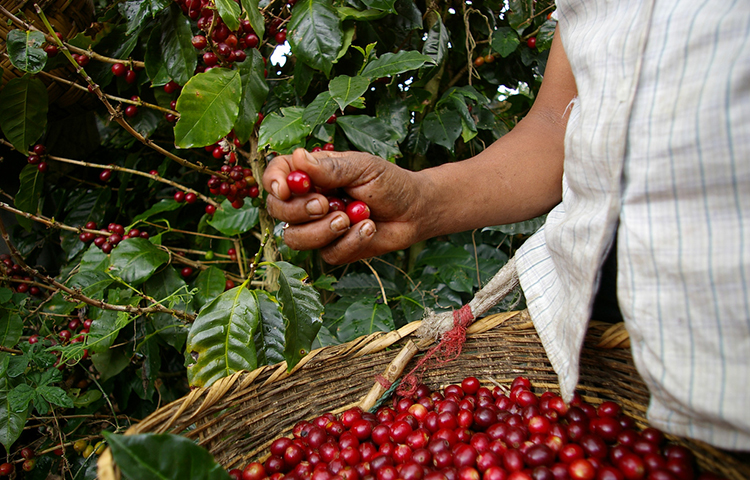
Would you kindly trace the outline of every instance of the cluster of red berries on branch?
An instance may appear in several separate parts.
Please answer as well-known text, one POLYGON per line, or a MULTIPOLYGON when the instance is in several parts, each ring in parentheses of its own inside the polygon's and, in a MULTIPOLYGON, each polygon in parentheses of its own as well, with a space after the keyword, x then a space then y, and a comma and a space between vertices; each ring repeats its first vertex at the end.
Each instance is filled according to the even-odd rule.
POLYGON ((42 295, 42 290, 37 286, 30 283, 34 280, 32 277, 26 275, 22 267, 14 262, 9 254, 0 254, 0 271, 5 276, 15 281, 13 284, 13 289, 18 293, 28 293, 35 296, 42 295))
MULTIPOLYGON (((79 241, 87 244, 92 242, 106 254, 108 254, 122 241, 129 238, 135 238, 137 237, 147 239, 149 238, 149 233, 135 228, 131 229, 126 233, 122 225, 114 223, 110 223, 106 229, 100 229, 101 234, 96 234, 89 231, 85 231, 79 234, 79 241)), ((84 228, 88 230, 96 230, 98 227, 96 222, 90 221, 85 224, 84 228)))
POLYGON ((414 397, 395 398, 391 406, 382 407, 372 414, 353 407, 338 415, 326 413, 309 422, 301 421, 292 428, 293 438, 281 437, 271 443, 269 455, 263 462, 251 462, 243 470, 235 469, 228 472, 235 480, 641 480, 717 480, 719 476, 698 470, 692 450, 667 442, 662 432, 653 428, 638 431, 632 418, 624 414, 618 402, 605 401, 596 407, 576 396, 569 406, 557 394, 547 391, 537 396, 527 378, 517 377, 509 390, 496 386, 491 390, 474 377, 467 377, 458 385, 449 385, 441 392, 434 392, 424 385, 419 386, 414 397))
MULTIPOLYGON (((249 20, 242 18, 238 30, 231 30, 216 12, 213 0, 176 0, 185 15, 197 22, 197 28, 201 31, 192 38, 192 45, 201 52, 202 65, 198 66, 195 73, 205 72, 217 66, 228 66, 234 63, 243 62, 247 57, 246 50, 261 47, 263 42, 253 28, 249 20)), ((278 44, 283 44, 286 40, 286 30, 281 27, 284 21, 279 18, 274 18, 266 30, 269 39, 273 39, 278 44)))
MULTIPOLYGON (((56 338, 52 337, 47 338, 51 346, 52 345, 74 343, 79 343, 84 341, 84 336, 89 333, 92 323, 92 319, 86 319, 82 321, 76 318, 70 320, 67 324, 62 325, 56 333, 56 338)), ((29 344, 35 344, 44 339, 35 334, 30 336, 28 340, 29 344)))
POLYGON ((48 169, 48 164, 46 160, 47 151, 46 150, 46 146, 42 144, 37 144, 32 147, 32 153, 29 154, 27 158, 28 163, 32 165, 36 165, 39 172, 45 173, 48 169))
POLYGON ((344 211, 349 218, 351 224, 353 225, 369 218, 371 213, 369 207, 365 202, 358 200, 354 200, 343 192, 316 187, 314 186, 309 174, 301 170, 296 170, 291 172, 287 177, 287 184, 291 192, 295 195, 305 195, 314 190, 318 193, 325 195, 329 203, 329 212, 340 211, 344 211))
MULTIPOLYGON (((209 189, 212 194, 226 197, 226 198, 236 210, 244 206, 245 198, 255 198, 259 196, 259 188, 250 168, 235 165, 223 164, 220 171, 230 177, 233 183, 222 181, 219 177, 212 175, 207 182, 209 189)), ((216 212, 214 205, 206 205, 206 213, 211 215, 216 212)), ((215 147, 214 152, 222 147, 215 147)), ((234 155, 233 151, 230 155, 234 155)))

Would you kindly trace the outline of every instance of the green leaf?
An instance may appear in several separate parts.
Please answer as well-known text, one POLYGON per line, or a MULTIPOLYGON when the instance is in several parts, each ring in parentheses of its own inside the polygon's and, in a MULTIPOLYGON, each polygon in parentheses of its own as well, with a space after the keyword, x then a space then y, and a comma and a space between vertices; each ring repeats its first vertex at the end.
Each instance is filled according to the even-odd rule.
POLYGON ((132 317, 125 312, 118 312, 110 310, 102 310, 98 309, 91 314, 92 321, 86 344, 90 351, 96 353, 105 353, 112 345, 120 330, 131 323, 132 317))
POLYGON ((37 389, 37 393, 48 402, 53 405, 66 408, 70 408, 74 407, 73 401, 62 388, 54 386, 39 386, 37 389))
POLYGON ((79 265, 79 269, 81 272, 94 270, 103 272, 109 267, 110 261, 110 257, 93 244, 91 244, 84 254, 79 265))
POLYGON ((490 45, 493 51, 497 52, 504 58, 513 53, 520 44, 520 40, 517 33, 512 28, 506 27, 501 27, 493 32, 490 45))
POLYGON ((127 28, 126 33, 129 34, 141 27, 141 26, 147 18, 150 11, 150 6, 148 1, 134 0, 130 0, 118 5, 118 10, 123 17, 127 19, 127 28))
POLYGON ((473 286, 476 282, 476 270, 468 265, 452 264, 450 265, 444 265, 439 268, 438 273, 440 278, 448 287, 457 292, 472 293, 473 291, 473 286))
POLYGON ((388 15, 388 12, 374 9, 358 10, 351 7, 337 7, 337 11, 342 20, 354 20, 368 22, 382 18, 388 15))
POLYGON ((113 274, 119 276, 126 282, 131 285, 137 285, 142 283, 148 279, 159 267, 169 261, 169 254, 163 250, 160 249, 147 240, 142 238, 130 238, 121 242, 111 253, 111 269, 113 274))
POLYGON ((390 76, 394 76, 407 71, 416 69, 421 67, 428 63, 430 64, 434 63, 433 57, 411 50, 403 50, 396 53, 385 53, 377 59, 367 63, 361 75, 372 81, 379 78, 390 76))
POLYGON ((302 123, 311 127, 323 124, 335 113, 338 107, 336 103, 331 95, 330 91, 326 90, 319 93, 314 100, 307 105, 302 116, 302 123))
POLYGON ((146 43, 146 50, 144 56, 145 70, 153 86, 162 86, 169 82, 171 78, 167 70, 164 56, 162 52, 162 31, 158 28, 153 28, 146 43))
POLYGON ((111 449, 116 464, 127 478, 142 480, 190 480, 194 479, 209 480, 231 480, 224 468, 216 462, 209 452, 192 441, 182 436, 169 434, 155 434, 117 435, 105 431, 103 433, 111 449))
POLYGON ((23 319, 17 314, 4 309, 0 309, 0 346, 10 348, 17 344, 23 332, 23 319))
POLYGON ((461 121, 462 129, 461 135, 464 142, 468 142, 477 135, 477 130, 476 123, 470 112, 466 103, 463 97, 459 95, 451 95, 450 100, 451 106, 459 113, 461 121))
POLYGON ((337 58, 344 38, 340 20, 330 0, 304 0, 295 4, 292 10, 292 16, 288 26, 287 39, 293 52, 297 59, 318 70, 322 71, 328 76, 334 62, 337 58))
POLYGON ((360 76, 350 77, 346 75, 339 75, 329 82, 329 91, 332 97, 336 102, 341 110, 363 95, 368 89, 370 82, 367 78, 360 76))
POLYGON ((253 29, 259 38, 264 38, 265 28, 265 21, 263 15, 260 13, 258 0, 241 0, 242 9, 247 13, 248 19, 253 29))
MULTIPOLYGON (((161 57, 170 78, 180 85, 184 85, 191 79, 197 65, 196 51, 191 42, 192 34, 190 20, 183 14, 177 5, 173 3, 167 11, 164 19, 159 24, 160 38, 159 44, 161 57)), ((230 3, 235 4, 230 0, 230 3)))
POLYGON ((101 376, 101 381, 105 381, 116 376, 124 370, 130 363, 130 355, 133 353, 126 353, 126 346, 108 349, 100 353, 93 354, 91 357, 92 363, 101 376))
POLYGON ((118 8, 123 17, 127 19, 127 33, 128 35, 143 27, 149 16, 154 19, 157 14, 169 6, 170 2, 167 0, 131 0, 119 5, 118 8))
POLYGON ((239 64, 239 68, 243 92, 240 104, 238 118, 234 128, 235 134, 242 143, 246 143, 252 134, 258 119, 258 115, 267 97, 269 90, 268 84, 265 82, 263 57, 257 49, 251 49, 250 53, 245 61, 239 64))
POLYGON ((528 220, 512 224, 485 227, 482 231, 498 231, 510 235, 522 234, 525 235, 530 235, 536 232, 544 223, 546 219, 546 214, 541 216, 528 220))
POLYGON ((196 289, 195 300, 198 308, 208 303, 218 296, 225 290, 226 278, 223 271, 215 267, 211 266, 206 269, 201 271, 198 275, 194 283, 196 289))
POLYGON ((47 55, 42 46, 45 41, 44 35, 38 31, 26 31, 15 29, 7 32, 7 51, 10 59, 13 66, 22 71, 29 73, 39 73, 44 67, 47 60, 47 55))
POLYGON ((259 217, 259 212, 257 207, 253 207, 250 202, 245 202, 241 208, 235 209, 226 198, 221 205, 222 208, 217 210, 212 217, 206 222, 226 236, 232 236, 244 233, 250 230, 258 223, 259 217))
POLYGON ((6 452, 11 451, 11 447, 20 436, 23 431, 28 415, 28 409, 17 412, 12 409, 8 397, 9 387, 7 377, 3 376, 0 379, 0 442, 5 448, 6 452))
POLYGON ((285 336, 285 350, 284 355, 287 362, 287 369, 290 370, 310 351, 312 343, 322 323, 323 306, 318 293, 313 287, 307 284, 309 280, 306 272, 300 268, 285 262, 275 262, 270 264, 281 272, 278 279, 279 289, 275 294, 282 307, 282 313, 286 321, 285 336))
MULTIPOLYGON (((334 288, 335 293, 342 297, 362 297, 364 296, 377 297, 381 296, 381 288, 377 278, 373 274, 361 273, 351 273, 342 277, 336 284, 334 288)), ((399 293, 398 289, 393 281, 383 278, 380 279, 387 296, 399 293)))
POLYGON ((235 124, 239 111, 239 105, 242 88, 239 71, 222 68, 214 68, 209 71, 195 75, 185 84, 177 101, 176 108, 181 116, 174 128, 175 138, 175 145, 179 148, 188 148, 201 147, 213 144, 228 134, 235 124))
POLYGON ((191 363, 186 370, 190 386, 208 387, 217 380, 241 370, 252 370, 257 367, 256 351, 253 336, 259 320, 259 311, 257 299, 243 284, 223 293, 205 306, 198 315, 188 335, 186 350, 187 361, 191 363))
POLYGON ((392 132, 397 134, 395 140, 400 143, 405 139, 408 132, 411 118, 411 114, 406 104, 400 98, 384 98, 377 104, 377 117, 387 124, 392 132))
POLYGON ((452 151, 455 146, 455 142, 462 133, 462 125, 460 115, 454 111, 446 109, 432 111, 424 118, 424 133, 427 139, 452 151))
POLYGON ((99 294, 107 289, 114 281, 111 276, 105 272, 96 270, 83 270, 73 275, 67 283, 67 286, 74 289, 80 289, 83 294, 91 298, 100 298, 99 294))
POLYGON ((396 0, 362 0, 363 5, 364 4, 369 8, 384 11, 395 14, 397 13, 394 7, 396 0))
POLYGON ((47 123, 48 103, 48 97, 47 90, 42 81, 27 74, 22 77, 10 79, 0 92, 0 126, 6 137, 20 153, 26 154, 30 145, 38 140, 43 133, 47 123))
POLYGON ((83 408, 88 406, 102 398, 102 394, 100 390, 96 389, 91 389, 82 393, 72 400, 75 408, 83 408))
POLYGON ((233 0, 215 0, 215 4, 218 10, 220 16, 230 31, 235 31, 239 29, 240 25, 239 19, 240 11, 240 6, 233 0))
MULTIPOLYGON (((422 54, 429 56, 433 61, 435 65, 441 65, 448 53, 449 48, 450 36, 441 19, 439 17, 437 20, 430 28, 427 39, 424 44, 422 50, 422 54)), ((435 68, 431 68, 426 71, 431 72, 435 68)), ((426 73, 423 73, 419 76, 424 77, 426 73)))
POLYGON ((371 153, 386 159, 392 159, 401 154, 395 140, 396 136, 395 132, 391 131, 383 121, 377 118, 364 115, 346 115, 337 119, 337 123, 342 129, 351 143, 355 145, 360 150, 371 153))
POLYGON ((13 291, 8 288, 2 287, 0 287, 0 304, 5 304, 11 301, 11 300, 13 296, 13 291))
POLYGON ((259 143, 258 148, 268 147, 273 150, 279 151, 283 151, 299 143, 310 133, 311 129, 303 120, 304 109, 300 107, 287 107, 281 109, 283 116, 273 113, 264 118, 259 131, 259 143))
POLYGON ((328 274, 324 274, 319 277, 313 282, 313 286, 318 289, 322 290, 331 291, 335 291, 333 284, 337 282, 337 278, 332 275, 328 274))
POLYGON ((37 393, 35 389, 26 383, 21 383, 10 390, 10 391, 7 395, 8 406, 10 410, 16 413, 20 413, 28 410, 31 403, 35 401, 37 397, 37 393))
POLYGON ((254 337, 258 362, 258 366, 276 364, 284 361, 285 335, 286 328, 284 319, 279 302, 270 294, 263 290, 254 290, 251 292, 255 295, 259 306, 260 316, 260 321, 254 337))
MULTIPOLYGON (((28 213, 37 214, 39 209, 43 188, 43 182, 44 176, 35 165, 26 164, 23 168, 19 177, 20 184, 19 189, 15 197, 15 207, 28 213)), ((19 223, 28 231, 30 231, 34 221, 18 214, 16 216, 19 223)))
POLYGON ((174 199, 170 198, 168 199, 162 199, 157 203, 152 206, 144 212, 138 215, 134 218, 132 223, 135 224, 136 222, 148 219, 153 216, 164 212, 177 210, 185 204, 176 202, 174 199))
MULTIPOLYGON (((144 291, 150 296, 169 308, 190 313, 194 312, 192 308, 187 308, 193 297, 184 280, 174 267, 170 266, 153 275, 144 285, 144 291)), ((188 330, 180 319, 167 313, 155 313, 150 316, 154 329, 163 340, 181 353, 187 336, 188 330)))
POLYGON ((392 316, 391 309, 386 305, 371 298, 358 300, 347 309, 344 317, 344 321, 340 323, 336 331, 336 336, 342 343, 353 340, 359 337, 379 331, 389 332, 396 329, 392 316))
POLYGON ((540 51, 547 50, 551 48, 551 46, 557 24, 557 22, 551 19, 546 21, 542 24, 536 37, 536 48, 540 51))
POLYGON ((507 17, 510 25, 520 36, 525 29, 531 25, 534 14, 534 0, 508 0, 509 9, 507 13, 507 17))
POLYGON ((438 268, 447 265, 459 263, 465 263, 473 260, 471 254, 462 248, 451 244, 447 242, 440 242, 423 250, 418 256, 415 265, 417 266, 426 265, 438 268))

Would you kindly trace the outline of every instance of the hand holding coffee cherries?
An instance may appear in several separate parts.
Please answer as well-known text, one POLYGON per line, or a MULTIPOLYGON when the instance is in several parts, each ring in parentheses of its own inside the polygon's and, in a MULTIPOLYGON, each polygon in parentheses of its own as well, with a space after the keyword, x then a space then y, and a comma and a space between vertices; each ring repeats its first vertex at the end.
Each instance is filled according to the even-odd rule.
POLYGON ((324 260, 333 264, 346 263, 404 248, 421 239, 422 222, 419 213, 422 203, 418 173, 408 171, 378 157, 366 153, 325 151, 311 153, 298 148, 292 155, 277 156, 269 165, 263 177, 264 188, 270 192, 267 203, 268 209, 272 216, 290 224, 285 233, 285 242, 292 248, 300 250, 321 249, 324 260))

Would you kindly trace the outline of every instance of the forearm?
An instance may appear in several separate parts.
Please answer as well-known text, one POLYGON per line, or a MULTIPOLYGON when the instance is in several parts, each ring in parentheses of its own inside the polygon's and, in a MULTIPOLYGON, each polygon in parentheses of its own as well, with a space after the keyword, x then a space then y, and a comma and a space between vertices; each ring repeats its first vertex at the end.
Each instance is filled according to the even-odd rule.
POLYGON ((526 117, 514 130, 473 158, 460 162, 447 164, 420 172, 420 183, 424 186, 422 208, 426 211, 419 216, 426 220, 420 233, 420 238, 429 238, 438 235, 469 230, 485 226, 513 223, 535 217, 548 211, 561 200, 563 155, 562 138, 557 143, 553 137, 564 135, 564 127, 558 127, 559 131, 553 133, 536 119, 526 117))
POLYGON ((570 102, 576 93, 575 82, 562 46, 556 37, 553 44, 544 81, 532 110, 513 130, 476 156, 465 161, 448 164, 418 172, 420 189, 420 222, 418 235, 420 239, 492 225, 508 224, 532 218, 548 211, 561 200, 565 134, 570 102))

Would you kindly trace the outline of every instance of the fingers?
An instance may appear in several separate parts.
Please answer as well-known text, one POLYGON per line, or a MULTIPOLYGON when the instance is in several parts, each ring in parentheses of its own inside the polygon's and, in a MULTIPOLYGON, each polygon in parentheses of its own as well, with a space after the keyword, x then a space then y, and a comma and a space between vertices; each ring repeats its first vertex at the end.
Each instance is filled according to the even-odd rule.
POLYGON ((275 218, 293 224, 298 224, 320 219, 328 213, 329 209, 329 204, 328 200, 325 196, 315 193, 302 196, 292 196, 288 200, 283 201, 272 195, 267 196, 267 208, 270 215, 275 218))
POLYGON ((309 174, 314 185, 325 188, 337 188, 341 187, 354 188, 365 183, 381 173, 383 168, 390 164, 386 161, 370 154, 355 152, 336 152, 324 151, 311 153, 301 148, 294 151, 292 155, 279 156, 270 162, 263 176, 263 182, 264 188, 277 198, 283 200, 289 199, 291 195, 286 179, 290 172, 297 170, 303 170, 309 174))
POLYGON ((290 225, 285 229, 284 236, 285 243, 291 248, 297 250, 309 250, 322 248, 334 241, 341 236, 347 234, 350 226, 350 222, 346 214, 342 212, 334 212, 323 218, 298 225, 290 225))

